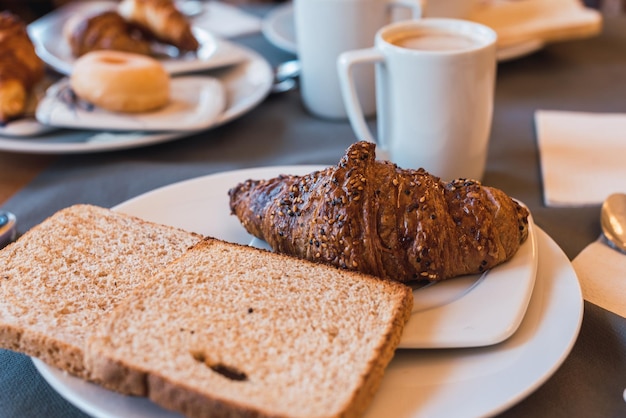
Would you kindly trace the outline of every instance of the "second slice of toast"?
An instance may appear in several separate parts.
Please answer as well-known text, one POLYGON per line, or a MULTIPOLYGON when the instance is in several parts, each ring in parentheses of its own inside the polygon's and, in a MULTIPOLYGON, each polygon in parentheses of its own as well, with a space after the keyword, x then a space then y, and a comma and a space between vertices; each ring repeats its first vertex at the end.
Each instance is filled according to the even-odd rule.
POLYGON ((140 288, 113 311, 89 339, 86 352, 86 364, 96 381, 109 388, 123 393, 150 397, 157 404, 190 416, 320 417, 357 416, 364 411, 376 390, 400 340, 403 328, 410 315, 413 299, 411 289, 402 284, 210 238, 206 238, 155 276, 155 280, 140 288))

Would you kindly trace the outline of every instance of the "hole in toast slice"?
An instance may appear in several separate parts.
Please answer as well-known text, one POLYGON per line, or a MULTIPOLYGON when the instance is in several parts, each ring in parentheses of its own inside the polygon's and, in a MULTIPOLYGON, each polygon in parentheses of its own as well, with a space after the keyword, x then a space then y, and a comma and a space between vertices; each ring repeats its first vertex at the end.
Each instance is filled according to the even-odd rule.
POLYGON ((228 379, 236 381, 247 381, 248 379, 246 373, 233 366, 227 365, 221 362, 215 362, 210 360, 206 354, 202 351, 195 350, 190 352, 193 358, 197 361, 205 365, 215 372, 219 374, 228 379))

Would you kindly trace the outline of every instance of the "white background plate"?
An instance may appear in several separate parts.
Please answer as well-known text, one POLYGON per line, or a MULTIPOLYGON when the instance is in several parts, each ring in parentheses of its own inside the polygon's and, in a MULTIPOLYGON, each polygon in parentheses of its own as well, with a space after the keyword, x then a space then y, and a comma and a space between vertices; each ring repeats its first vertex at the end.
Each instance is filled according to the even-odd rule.
MULTIPOLYGON (((267 15, 262 24, 262 32, 269 42, 281 49, 290 53, 297 54, 297 47, 293 13, 293 3, 288 3, 275 9, 267 15)), ((497 49, 497 57, 498 61, 502 62, 523 57, 544 48, 544 43, 539 40, 534 40, 507 47, 497 49)))
POLYGON ((277 7, 269 13, 266 16, 262 23, 262 33, 273 45, 287 52, 297 54, 297 49, 296 36, 294 24, 293 6, 292 3, 277 7))
MULTIPOLYGON (((115 8, 116 3, 108 1, 92 1, 90 2, 74 2, 58 9, 39 19, 28 26, 28 31, 40 57, 49 65, 61 73, 67 75, 71 74, 72 68, 76 59, 72 54, 69 45, 63 36, 63 26, 70 16, 80 13, 90 13, 115 8)), ((214 36, 202 28, 193 28, 193 32, 200 44, 199 50, 194 54, 185 54, 181 56, 159 59, 169 74, 179 74, 189 72, 193 72, 221 67, 237 63, 246 58, 239 49, 233 48, 232 44, 214 36)))
POLYGON ((25 117, 12 121, 11 121, 4 125, 0 125, 0 136, 15 137, 30 137, 39 135, 53 130, 57 128, 40 124, 34 117, 25 117))
POLYGON ((221 83, 218 79, 206 76, 185 76, 171 78, 170 99, 166 106, 152 112, 130 113, 112 112, 83 103, 80 105, 70 99, 71 91, 68 78, 64 78, 48 89, 48 93, 39 103, 36 113, 36 119, 47 125, 70 128, 127 131, 131 130, 154 131, 181 130, 195 131, 205 129, 212 125, 225 108, 225 93, 221 83))
MULTIPOLYGON (((192 132, 164 132, 160 133, 136 132, 95 132, 91 130, 59 130, 28 138, 10 138, 0 136, 0 150, 6 151, 48 154, 85 153, 108 151, 140 147, 173 140, 192 134, 192 132)), ((239 117, 249 111, 257 105, 266 97, 270 90, 273 78, 272 68, 264 58, 255 52, 245 47, 233 44, 233 48, 237 48, 246 56, 246 60, 239 64, 211 71, 210 75, 221 81, 226 93, 226 109, 215 121, 211 127, 215 127, 239 117)))
MULTIPOLYGON (((527 396, 552 375, 568 355, 578 334, 582 320, 583 302, 577 278, 569 260, 553 241, 539 228, 535 227, 539 259, 536 283, 526 314, 516 333, 500 344, 479 348, 398 350, 387 370, 381 386, 367 412, 366 417, 470 417, 497 414, 527 396)), ((251 178, 268 178, 281 173, 303 173, 311 171, 315 167, 295 166, 243 170, 202 177, 171 185, 140 196, 119 205, 114 209, 152 221, 164 223, 200 233, 247 245, 251 239, 234 216, 229 213, 227 190, 239 182, 251 178)), ((178 415, 165 411, 143 398, 125 397, 68 375, 33 358, 37 368, 54 389, 71 402, 86 412, 96 417, 141 416, 146 417, 173 417, 178 415)))

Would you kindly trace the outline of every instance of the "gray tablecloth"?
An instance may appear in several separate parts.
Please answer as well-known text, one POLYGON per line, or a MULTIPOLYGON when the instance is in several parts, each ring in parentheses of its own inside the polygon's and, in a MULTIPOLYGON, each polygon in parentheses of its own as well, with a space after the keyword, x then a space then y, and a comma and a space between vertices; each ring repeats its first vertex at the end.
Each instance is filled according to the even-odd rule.
MULTIPOLYGON (((110 207, 149 190, 178 181, 225 170, 272 165, 308 164, 334 164, 355 138, 348 123, 315 119, 304 111, 297 90, 289 93, 269 97, 257 108, 227 125, 181 140, 139 149, 100 154, 63 156, 5 204, 5 208, 17 214, 22 232, 64 207, 81 202, 110 207)), ((496 186, 525 202, 532 210, 536 223, 552 237, 571 259, 600 233, 598 219, 599 207, 547 209, 542 202, 542 188, 538 152, 533 122, 533 112, 538 109, 626 112, 626 18, 614 18, 606 21, 604 32, 600 37, 551 45, 533 55, 499 65, 494 119, 485 184, 496 186)), ((547 416, 626 417, 626 403, 623 398, 626 387, 626 320, 586 302, 581 333, 569 357, 548 381, 501 416, 508 417, 547 416)), ((0 350, 0 417, 76 417, 84 415, 58 395, 39 375, 27 356, 0 350)), ((259 34, 237 40, 260 52, 273 64, 292 57, 268 44, 259 34)))

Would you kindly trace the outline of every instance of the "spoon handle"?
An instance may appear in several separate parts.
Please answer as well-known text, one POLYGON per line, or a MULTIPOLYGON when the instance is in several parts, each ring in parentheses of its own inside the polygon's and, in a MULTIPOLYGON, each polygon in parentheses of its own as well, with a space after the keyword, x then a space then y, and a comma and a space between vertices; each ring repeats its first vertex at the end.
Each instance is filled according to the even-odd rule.
POLYGON ((7 245, 14 240, 15 240, 17 233, 16 225, 17 221, 15 215, 10 212, 0 210, 0 249, 7 245))
POLYGON ((620 193, 616 193, 609 196, 604 202, 601 209, 601 227, 604 238, 609 246, 618 250, 626 254, 626 194, 620 193))

